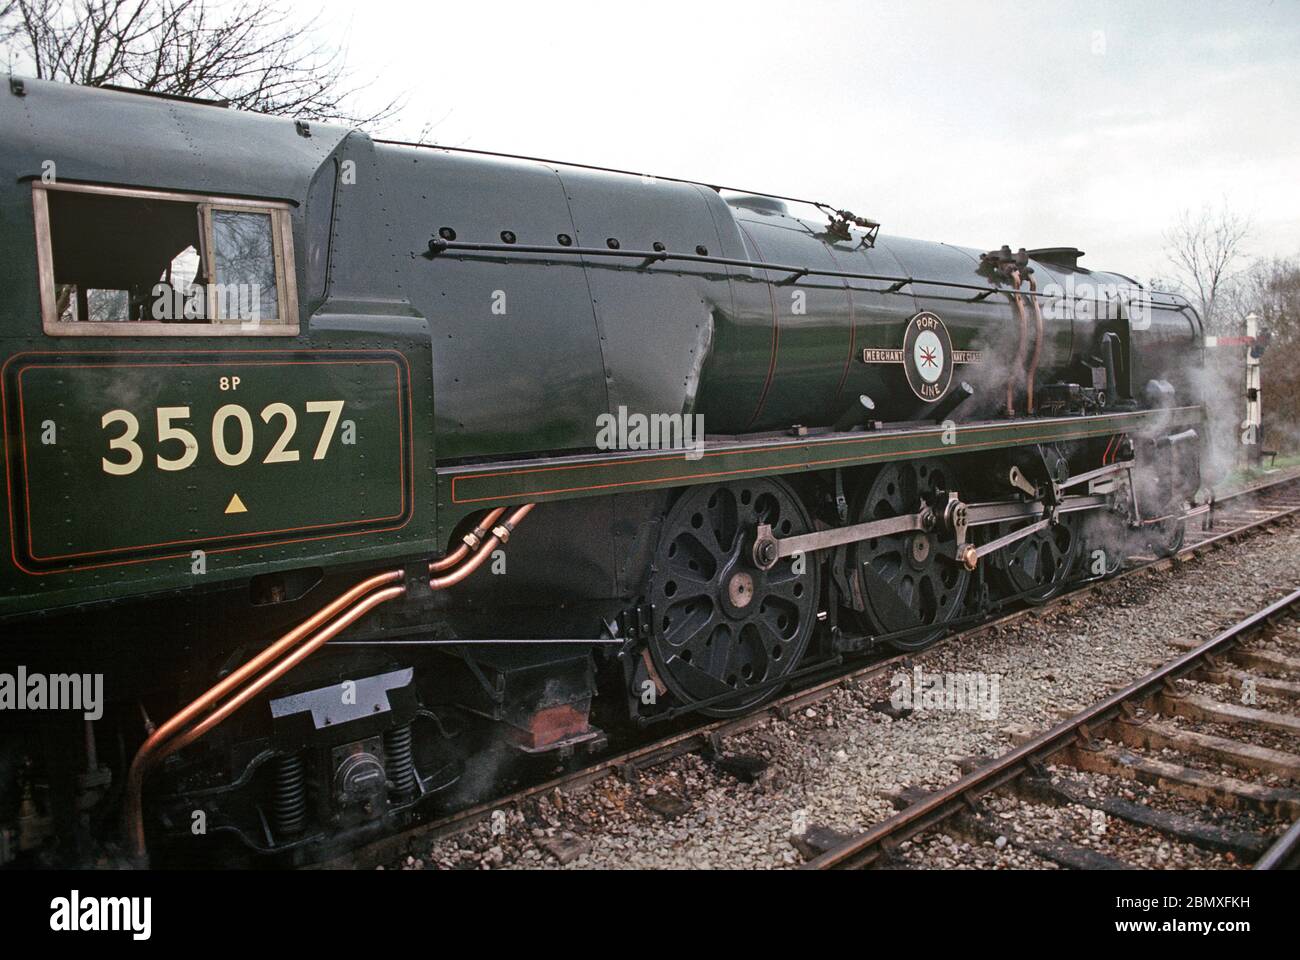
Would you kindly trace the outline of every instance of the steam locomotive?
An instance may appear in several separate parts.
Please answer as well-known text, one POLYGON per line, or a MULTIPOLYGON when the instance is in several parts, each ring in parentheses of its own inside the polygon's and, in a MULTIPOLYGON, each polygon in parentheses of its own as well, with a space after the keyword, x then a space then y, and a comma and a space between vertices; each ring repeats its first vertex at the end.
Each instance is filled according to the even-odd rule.
POLYGON ((1112 574, 1131 548, 1170 550, 1205 497, 1200 466, 1202 327, 1187 301, 1081 265, 1077 248, 978 250, 882 235, 879 224, 833 205, 566 163, 384 141, 338 126, 239 113, 205 102, 12 78, 0 96, 0 388, 6 496, 0 587, 0 862, 77 863, 104 856, 305 862, 406 826, 474 796, 506 767, 578 759, 605 746, 612 730, 653 726, 695 711, 722 717, 752 709, 811 671, 885 645, 913 651, 1010 603, 1042 602, 1078 579, 1112 574))

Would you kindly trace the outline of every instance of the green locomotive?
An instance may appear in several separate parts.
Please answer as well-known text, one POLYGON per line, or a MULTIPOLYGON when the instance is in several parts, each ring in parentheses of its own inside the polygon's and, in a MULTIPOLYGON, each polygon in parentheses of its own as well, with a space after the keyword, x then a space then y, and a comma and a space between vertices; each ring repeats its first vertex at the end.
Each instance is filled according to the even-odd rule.
POLYGON ((6 501, 0 575, 0 820, 10 857, 74 863, 121 839, 125 852, 246 850, 296 863, 403 826, 471 796, 504 758, 567 757, 602 748, 610 726, 750 709, 817 665, 887 644, 912 650, 1007 603, 1044 600, 1075 579, 1114 571, 1133 539, 1168 550, 1200 500, 1201 322, 1184 299, 1081 267, 1074 248, 981 251, 880 235, 878 224, 838 209, 723 188, 562 163, 378 141, 352 129, 237 113, 200 102, 11 78, 0 99, 0 377, 6 501), (55 695, 103 682, 101 702, 72 710, 55 695))

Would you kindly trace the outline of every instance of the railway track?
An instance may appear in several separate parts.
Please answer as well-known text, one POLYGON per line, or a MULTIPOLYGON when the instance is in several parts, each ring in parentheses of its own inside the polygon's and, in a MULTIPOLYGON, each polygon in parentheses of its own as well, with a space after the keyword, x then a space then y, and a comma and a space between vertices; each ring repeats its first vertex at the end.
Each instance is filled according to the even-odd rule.
MULTIPOLYGON (((767 722, 772 717, 786 718, 832 695, 839 688, 882 676, 918 659, 917 653, 878 657, 848 668, 831 668, 827 675, 807 679, 797 688, 743 716, 721 720, 707 720, 654 741, 613 754, 601 760, 380 840, 319 864, 315 868, 363 868, 379 866, 400 858, 414 845, 466 832, 499 810, 517 806, 545 795, 581 789, 610 776, 635 781, 643 772, 689 752, 725 756, 725 739, 767 722)), ((926 654, 948 643, 1005 626, 1026 617, 1038 615, 1067 599, 1077 599, 1101 585, 1148 570, 1167 568, 1211 552, 1300 513, 1300 474, 1239 490, 1218 500, 1213 511, 1195 531, 1189 527, 1186 542, 1175 555, 1162 558, 1140 557, 1118 575, 1083 583, 1045 605, 1020 609, 947 636, 928 649, 926 654)))
POLYGON ((1231 855, 1230 863, 1253 863, 1257 869, 1296 868, 1300 851, 1300 756, 1279 748, 1300 733, 1295 705, 1300 693, 1300 590, 1296 590, 1154 671, 946 787, 916 798, 892 817, 825 851, 805 865, 807 869, 845 869, 897 863, 902 842, 940 829, 980 842, 1014 843, 1040 859, 1070 869, 1132 868, 1135 864, 1098 850, 1095 840, 1114 821, 1125 825, 1146 844, 1155 837, 1231 855), (1245 815, 1258 829, 1225 826, 1148 802, 1139 803, 1095 789, 1093 775, 1152 786, 1158 793, 1245 815), (1071 807, 1088 814, 1074 820, 1075 831, 1060 829, 1066 818, 1055 817, 1045 830, 1032 814, 1044 807, 1071 807), (1261 648, 1258 641, 1288 637, 1292 655, 1261 648), (1285 702, 1292 709, 1264 709, 1232 701, 1256 702, 1259 697, 1285 702), (1201 692, 1206 686, 1226 696, 1201 692))

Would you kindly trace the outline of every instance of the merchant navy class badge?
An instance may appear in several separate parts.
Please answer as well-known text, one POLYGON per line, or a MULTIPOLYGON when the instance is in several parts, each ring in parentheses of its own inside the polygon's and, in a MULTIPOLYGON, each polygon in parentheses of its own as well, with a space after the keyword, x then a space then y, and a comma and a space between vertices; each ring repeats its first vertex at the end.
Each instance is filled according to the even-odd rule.
POLYGON ((909 386, 918 398, 929 403, 942 399, 951 383, 955 363, 979 363, 982 359, 982 353, 977 351, 955 351, 945 324, 937 314, 929 311, 922 311, 911 318, 905 331, 902 349, 863 348, 861 358, 863 363, 902 363, 909 386))

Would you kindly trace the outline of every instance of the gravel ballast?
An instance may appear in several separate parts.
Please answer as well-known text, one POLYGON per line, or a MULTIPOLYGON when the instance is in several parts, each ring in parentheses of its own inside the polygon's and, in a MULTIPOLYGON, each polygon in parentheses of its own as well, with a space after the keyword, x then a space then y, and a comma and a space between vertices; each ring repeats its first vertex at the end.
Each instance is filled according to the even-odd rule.
MULTIPOLYGON (((994 757, 1013 747, 1012 730, 1043 730, 1178 654, 1167 638, 1206 639, 1300 585, 1300 527, 1289 521, 1169 570, 1139 572, 1009 624, 940 645, 913 661, 926 674, 976 674, 995 696, 969 709, 917 710, 896 720, 878 708, 891 694, 891 679, 899 685, 914 675, 899 672, 835 690, 828 698, 783 720, 773 718, 726 741, 727 752, 762 757, 769 766, 753 783, 742 782, 699 755, 687 754, 642 772, 633 784, 609 776, 579 793, 551 795, 500 811, 465 834, 442 839, 391 867, 480 869, 529 868, 787 868, 806 859, 792 838, 812 827, 855 833, 891 815, 903 790, 937 788, 960 777, 962 760, 994 757)), ((901 863, 985 867, 1052 867, 1023 850, 953 837, 956 856, 931 847, 954 848, 939 836, 924 836, 900 849, 901 863)), ((1125 824, 1112 832, 1128 851, 1150 848, 1140 866, 1213 866, 1201 852, 1174 845, 1160 854, 1162 838, 1147 838, 1125 824)))

